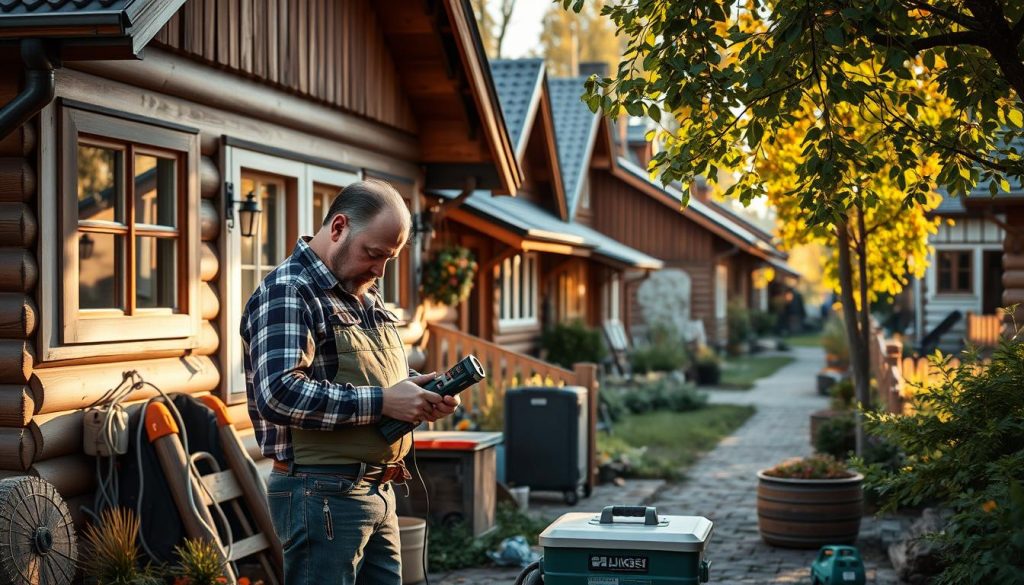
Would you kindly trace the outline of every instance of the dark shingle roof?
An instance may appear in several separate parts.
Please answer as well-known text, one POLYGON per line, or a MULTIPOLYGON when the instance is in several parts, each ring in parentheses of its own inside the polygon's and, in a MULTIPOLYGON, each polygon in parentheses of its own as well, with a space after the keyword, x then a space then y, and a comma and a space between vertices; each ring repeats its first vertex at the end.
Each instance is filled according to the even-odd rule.
POLYGON ((495 60, 490 63, 491 72, 508 132, 517 156, 521 155, 527 139, 526 124, 539 96, 538 88, 543 78, 544 63, 542 59, 519 59, 515 60, 495 60))
POLYGON ((97 58, 135 58, 157 32, 183 4, 186 0, 0 0, 0 39, 16 39, 34 37, 63 41, 62 57, 66 60, 97 58), (125 49, 106 53, 77 53, 71 49, 84 47, 125 49))
POLYGON ((584 77, 574 78, 550 79, 548 84, 550 89, 560 165, 562 169, 564 186, 569 217, 573 217, 579 198, 580 190, 594 144, 600 117, 592 111, 579 99, 583 92, 584 77))
POLYGON ((0 12, 11 14, 43 14, 59 12, 66 13, 100 10, 122 10, 131 0, 0 0, 0 12))
MULTIPOLYGON (((617 241, 610 237, 582 224, 564 221, 534 203, 523 198, 493 196, 487 191, 476 191, 464 202, 464 208, 477 215, 522 236, 534 239, 567 244, 577 248, 589 249, 593 255, 615 263, 650 270, 663 268, 663 262, 617 241)), ((455 191, 438 191, 438 195, 450 199, 460 195, 455 191)))

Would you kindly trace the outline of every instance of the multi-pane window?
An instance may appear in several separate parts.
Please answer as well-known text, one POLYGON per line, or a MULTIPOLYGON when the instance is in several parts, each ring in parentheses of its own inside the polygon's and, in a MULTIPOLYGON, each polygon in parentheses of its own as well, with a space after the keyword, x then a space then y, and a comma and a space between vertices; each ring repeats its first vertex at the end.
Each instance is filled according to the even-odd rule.
POLYGON ((586 285, 584 281, 584 274, 577 265, 558 274, 557 280, 558 284, 557 294, 558 308, 558 319, 563 322, 585 317, 586 285))
MULTIPOLYGON (((146 339, 145 349, 193 348, 200 323, 198 305, 199 188, 198 179, 199 144, 197 131, 66 106, 60 108, 60 207, 43 236, 44 254, 55 241, 60 257, 53 260, 62 270, 54 274, 53 305, 61 307, 59 316, 44 311, 44 360, 117 354, 124 349, 119 346, 146 339), (98 344, 85 349, 73 344, 98 344)), ((51 286, 47 278, 43 293, 51 286)))
POLYGON ((621 305, 622 283, 620 273, 614 272, 603 285, 602 289, 602 319, 606 321, 621 321, 621 305))
POLYGON ((262 210, 254 235, 247 237, 241 235, 241 305, 243 306, 265 277, 290 254, 287 238, 287 214, 286 199, 287 193, 285 181, 279 177, 249 173, 242 173, 241 185, 243 197, 248 197, 248 193, 253 193, 262 210))
POLYGON ((973 252, 969 250, 946 250, 937 252, 937 293, 971 293, 973 289, 973 252))
POLYGON ((537 322, 538 314, 538 267, 536 254, 520 254, 506 259, 495 269, 497 282, 499 287, 500 304, 499 325, 533 324, 537 322))
POLYGON ((729 283, 728 274, 728 267, 724 264, 716 264, 715 269, 715 319, 725 319, 727 314, 728 292, 729 283))
POLYGON ((152 308, 172 312, 179 308, 178 286, 181 269, 178 259, 181 238, 178 215, 178 178, 179 160, 176 154, 147 149, 133 145, 83 139, 77 145, 79 276, 79 308, 85 317, 93 309, 105 315, 112 310, 130 316, 152 308))

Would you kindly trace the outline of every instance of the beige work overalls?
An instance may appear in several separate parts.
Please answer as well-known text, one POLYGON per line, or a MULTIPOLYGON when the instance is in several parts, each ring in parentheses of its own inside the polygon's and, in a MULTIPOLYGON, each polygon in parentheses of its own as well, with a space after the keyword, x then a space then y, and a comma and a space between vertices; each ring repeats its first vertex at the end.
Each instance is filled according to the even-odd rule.
MULTIPOLYGON (((334 381, 338 383, 350 383, 356 386, 377 386, 386 389, 409 376, 407 357, 395 324, 398 318, 385 310, 382 315, 378 314, 379 327, 366 329, 360 327, 360 318, 349 312, 331 314, 328 325, 334 336, 339 356, 337 374, 334 381)), ((331 465, 357 463, 380 465, 401 461, 409 450, 411 441, 408 435, 389 446, 375 424, 350 426, 331 431, 291 429, 295 464, 303 465, 331 465)))

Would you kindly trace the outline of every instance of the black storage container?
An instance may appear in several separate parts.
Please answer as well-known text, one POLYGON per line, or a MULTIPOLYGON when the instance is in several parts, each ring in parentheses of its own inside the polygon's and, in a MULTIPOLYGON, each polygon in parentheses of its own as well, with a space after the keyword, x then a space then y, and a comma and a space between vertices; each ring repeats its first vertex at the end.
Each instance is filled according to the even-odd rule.
POLYGON ((588 419, 587 390, 581 386, 559 388, 547 387, 529 387, 510 390, 505 395, 505 448, 506 482, 513 486, 527 486, 533 491, 562 491, 567 504, 574 505, 578 500, 579 487, 587 485, 588 419))

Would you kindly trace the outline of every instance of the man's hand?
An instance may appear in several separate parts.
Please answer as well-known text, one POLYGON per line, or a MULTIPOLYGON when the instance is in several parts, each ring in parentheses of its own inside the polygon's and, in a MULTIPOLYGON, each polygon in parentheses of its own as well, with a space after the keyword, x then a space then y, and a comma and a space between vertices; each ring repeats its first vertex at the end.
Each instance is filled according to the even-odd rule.
MULTIPOLYGON (((436 377, 436 373, 429 373, 405 379, 384 390, 382 411, 382 415, 399 420, 418 424, 426 420, 432 421, 443 416, 435 413, 436 405, 447 405, 448 401, 437 394, 421 388, 436 377)), ((450 411, 454 411, 453 405, 450 411)))
POLYGON ((431 416, 427 417, 427 420, 432 422, 450 415, 454 412, 461 403, 460 397, 457 395, 455 396, 444 396, 442 401, 433 404, 433 412, 431 416))

